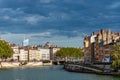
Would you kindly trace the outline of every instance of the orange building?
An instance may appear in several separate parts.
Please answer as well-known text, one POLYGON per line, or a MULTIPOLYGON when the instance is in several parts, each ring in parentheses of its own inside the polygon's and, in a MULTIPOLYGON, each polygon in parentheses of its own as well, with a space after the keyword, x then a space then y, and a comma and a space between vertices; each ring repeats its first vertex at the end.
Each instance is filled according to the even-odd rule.
POLYGON ((104 31, 102 28, 100 31, 96 32, 96 33, 95 35, 93 31, 92 35, 88 36, 87 35, 84 39, 84 60, 86 64, 101 63, 109 63, 111 62, 111 58, 112 48, 113 50, 112 46, 113 44, 120 40, 120 33, 115 33, 110 31, 112 30, 108 29, 107 31, 104 31))

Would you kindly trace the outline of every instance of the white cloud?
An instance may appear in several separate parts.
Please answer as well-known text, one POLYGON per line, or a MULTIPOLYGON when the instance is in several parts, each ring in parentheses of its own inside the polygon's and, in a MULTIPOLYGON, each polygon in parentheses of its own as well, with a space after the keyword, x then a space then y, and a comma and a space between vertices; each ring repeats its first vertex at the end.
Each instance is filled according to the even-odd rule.
POLYGON ((3 19, 7 20, 11 18, 8 16, 3 16, 3 19))
POLYGON ((20 14, 24 13, 21 9, 21 8, 14 9, 10 8, 0 8, 0 13, 6 14, 4 13, 9 14, 20 14))
POLYGON ((64 20, 70 20, 71 16, 70 14, 63 12, 53 12, 49 13, 49 15, 48 20, 51 21, 52 21, 61 20, 59 21, 64 20))
POLYGON ((0 14, 1 14, 3 15, 0 15, 0 19, 1 18, 5 20, 9 20, 14 22, 18 21, 21 22, 25 22, 25 21, 29 24, 35 24, 39 22, 40 21, 46 20, 46 22, 49 18, 50 17, 46 17, 41 15, 32 14, 28 14, 24 13, 25 12, 21 10, 23 9, 19 8, 15 9, 15 10, 11 8, 0 8, 1 10, 0 9, 0 14))
POLYGON ((14 21, 12 22, 20 21, 18 22, 23 21, 23 18, 25 14, 21 9, 21 8, 14 9, 10 8, 0 8, 0 15, 1 13, 0 18, 1 18, 6 21, 14 21))
POLYGON ((26 22, 27 20, 27 23, 31 24, 35 24, 39 22, 40 21, 42 21, 48 18, 43 16, 37 15, 30 15, 28 16, 23 18, 26 22))
POLYGON ((49 3, 54 0, 40 0, 41 3, 49 3))
POLYGON ((108 6, 109 9, 114 9, 120 7, 120 2, 116 2, 108 6))
POLYGON ((112 19, 115 18, 113 19, 120 18, 120 15, 115 14, 115 12, 111 14, 106 14, 100 13, 98 14, 98 18, 111 19, 112 19))
POLYGON ((10 40, 14 40, 12 39, 17 40, 23 40, 25 35, 26 38, 33 38, 33 36, 37 36, 42 37, 47 36, 51 36, 51 32, 46 32, 36 33, 24 34, 20 33, 22 34, 9 33, 6 32, 5 34, 1 34, 1 37, 4 39, 9 41, 10 40))
POLYGON ((34 36, 38 36, 41 37, 39 36, 43 37, 47 36, 51 36, 51 32, 43 32, 41 33, 29 34, 30 37, 34 36))
POLYGON ((23 18, 28 22, 28 23, 33 24, 37 23, 39 20, 39 18, 35 16, 30 16, 28 17, 23 18))
POLYGON ((47 31, 45 32, 37 33, 25 34, 21 34, 9 33, 3 34, 1 35, 2 39, 3 39, 9 42, 19 44, 21 45, 23 40, 24 40, 24 36, 28 39, 30 39, 30 45, 37 45, 42 44, 43 46, 45 42, 46 43, 48 41, 50 41, 50 43, 60 46, 62 46, 69 47, 67 46, 71 47, 69 46, 78 47, 83 45, 83 37, 81 36, 72 38, 68 38, 68 37, 62 35, 58 36, 52 36, 51 32, 47 31), (42 36, 51 36, 49 38, 45 38, 42 36), (36 36, 39 38, 35 38, 31 36, 36 36))

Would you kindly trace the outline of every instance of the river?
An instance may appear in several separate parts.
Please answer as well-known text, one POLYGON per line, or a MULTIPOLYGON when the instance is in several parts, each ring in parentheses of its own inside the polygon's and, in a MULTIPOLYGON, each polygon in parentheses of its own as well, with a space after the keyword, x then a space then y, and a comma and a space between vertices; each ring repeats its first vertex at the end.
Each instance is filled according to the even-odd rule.
POLYGON ((120 80, 120 77, 107 76, 103 75, 90 74, 84 73, 80 73, 68 72, 62 69, 62 66, 48 66, 44 67, 30 68, 22 68, 12 69, 0 70, 0 80, 120 80))

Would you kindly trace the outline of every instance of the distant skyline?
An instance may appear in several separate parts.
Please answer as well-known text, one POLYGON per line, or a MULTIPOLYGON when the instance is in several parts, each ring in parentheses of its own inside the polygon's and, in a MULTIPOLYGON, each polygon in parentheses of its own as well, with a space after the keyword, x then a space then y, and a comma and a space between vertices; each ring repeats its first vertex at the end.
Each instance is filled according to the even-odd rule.
POLYGON ((39 44, 43 45, 47 42, 49 42, 55 45, 69 47, 82 47, 83 45, 83 39, 85 35, 90 34, 93 32, 97 32, 100 28, 107 30, 107 29, 111 29, 111 31, 118 32, 120 32, 120 2, 119 0, 0 0, 0 34, 1 38, 12 43, 21 44, 24 38, 29 39, 30 45, 34 45, 39 44))

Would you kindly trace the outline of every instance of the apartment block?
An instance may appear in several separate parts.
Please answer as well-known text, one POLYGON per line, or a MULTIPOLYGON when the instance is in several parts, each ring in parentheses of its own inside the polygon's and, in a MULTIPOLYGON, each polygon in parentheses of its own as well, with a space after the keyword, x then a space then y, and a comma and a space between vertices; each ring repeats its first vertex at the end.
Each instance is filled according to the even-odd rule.
POLYGON ((90 35, 85 37, 84 40, 84 59, 86 60, 84 60, 86 64, 102 63, 111 63, 112 59, 111 60, 111 55, 113 50, 112 46, 119 41, 120 41, 120 33, 115 33, 110 31, 112 30, 108 29, 109 30, 105 31, 102 29, 97 32, 95 34, 94 32, 90 35))

